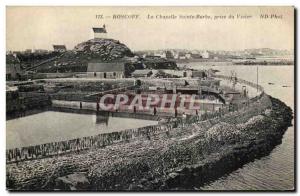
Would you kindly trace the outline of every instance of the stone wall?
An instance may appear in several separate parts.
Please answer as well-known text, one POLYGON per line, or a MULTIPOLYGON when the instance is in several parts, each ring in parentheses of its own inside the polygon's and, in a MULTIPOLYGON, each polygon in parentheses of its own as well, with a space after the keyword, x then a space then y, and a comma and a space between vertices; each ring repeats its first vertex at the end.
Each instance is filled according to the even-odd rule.
MULTIPOLYGON (((174 127, 182 126, 185 127, 189 126, 193 123, 198 123, 201 128, 202 125, 206 129, 216 124, 221 121, 234 121, 255 116, 271 106, 271 102, 268 96, 264 93, 263 89, 260 85, 259 88, 261 93, 258 96, 251 99, 248 105, 238 108, 240 110, 232 112, 228 110, 223 110, 213 113, 200 116, 194 116, 184 121, 180 118, 175 121, 157 125, 133 129, 125 130, 117 132, 108 133, 92 136, 74 139, 65 141, 55 142, 33 146, 11 149, 6 149, 6 159, 7 163, 11 163, 21 161, 59 155, 71 152, 77 152, 81 150, 86 150, 92 148, 100 148, 112 144, 112 143, 128 141, 139 138, 147 138, 149 139, 155 135, 166 134, 174 127)), ((241 80, 241 82, 252 86, 256 84, 241 80)), ((78 108, 78 103, 73 103, 75 108, 78 108)), ((94 104, 86 107, 90 107, 94 110, 94 104)), ((54 107, 57 103, 53 103, 54 107)))
POLYGON ((11 163, 21 161, 23 161, 60 155, 72 152, 77 152, 82 150, 86 150, 92 148, 100 148, 109 145, 113 143, 129 141, 134 139, 147 137, 146 138, 154 137, 155 135, 164 134, 172 129, 172 124, 162 124, 160 125, 148 126, 140 128, 130 129, 117 132, 108 133, 100 134, 93 136, 86 137, 69 140, 49 143, 38 145, 26 147, 11 149, 6 150, 6 157, 7 163, 11 163))
MULTIPOLYGON (((54 99, 56 100, 52 100, 52 107, 57 108, 67 108, 77 110, 86 110, 97 111, 97 104, 94 100, 94 102, 72 101, 58 100, 54 99), (80 102, 81 104, 81 109, 80 106, 80 102)), ((206 110, 209 114, 213 111, 218 111, 224 113, 224 112, 228 112, 229 108, 229 107, 220 103, 199 103, 200 109, 198 110, 197 111, 199 115, 205 114, 206 110)), ((175 110, 174 108, 170 108, 156 107, 156 115, 166 117, 175 117, 175 110)), ((144 114, 153 115, 154 113, 154 107, 144 107, 141 109, 138 107, 136 107, 136 113, 139 114, 144 114)), ((197 115, 195 109, 181 108, 177 108, 177 112, 178 116, 180 116, 184 113, 188 115, 197 115)), ((130 105, 126 104, 128 105, 122 105, 122 106, 118 108, 118 112, 123 112, 134 113, 134 109, 130 107, 130 105)), ((116 106, 113 104, 105 104, 106 107, 110 107, 110 109, 104 110, 110 112, 115 112, 114 106, 116 106)), ((98 106, 102 106, 101 102, 98 106)), ((73 95, 76 96, 81 96, 79 95, 73 95)))
POLYGON ((9 115, 13 115, 19 113, 23 113, 29 110, 45 107, 51 105, 51 100, 48 94, 43 92, 18 92, 18 98, 12 99, 14 98, 7 98, 6 109, 6 113, 9 115))
POLYGON ((61 155, 66 153, 75 152, 92 148, 100 148, 118 142, 130 141, 139 138, 147 138, 149 139, 156 135, 167 134, 173 127, 185 127, 189 126, 193 123, 197 123, 199 127, 203 127, 206 129, 220 122, 230 122, 240 120, 244 118, 247 119, 260 113, 267 108, 271 106, 271 103, 267 95, 262 95, 260 99, 256 100, 248 107, 242 108, 238 111, 225 113, 216 113, 204 115, 200 117, 198 116, 192 117, 184 121, 181 119, 168 123, 132 129, 109 133, 100 134, 98 135, 80 138, 64 141, 50 143, 33 146, 11 149, 6 150, 6 157, 7 163, 22 161, 33 159, 49 157, 57 155, 61 155))

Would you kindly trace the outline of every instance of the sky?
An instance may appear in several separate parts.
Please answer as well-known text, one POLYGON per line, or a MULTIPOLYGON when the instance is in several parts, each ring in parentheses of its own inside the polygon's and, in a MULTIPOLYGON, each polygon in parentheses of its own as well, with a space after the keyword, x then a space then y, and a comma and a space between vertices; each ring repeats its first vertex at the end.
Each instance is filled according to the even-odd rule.
POLYGON ((93 38, 92 27, 100 27, 105 24, 108 32, 106 37, 118 40, 127 45, 132 51, 143 50, 170 49, 227 50, 240 50, 254 48, 265 48, 294 50, 294 7, 53 7, 16 7, 8 6, 6 9, 6 50, 44 49, 51 50, 53 44, 65 44, 68 49, 73 49, 75 45, 93 38), (138 19, 132 18, 113 18, 119 15, 125 15, 127 16, 138 15, 138 19), (192 16, 210 16, 206 19, 202 18, 195 19, 187 18, 186 17, 192 16), (248 18, 237 18, 237 15, 244 16, 248 16, 248 18), (96 15, 103 15, 104 18, 97 18, 96 15), (261 15, 267 15, 269 18, 261 18, 261 15), (228 18, 230 14, 235 18, 228 18), (150 20, 148 15, 153 16, 150 20), (170 17, 168 18, 161 18, 164 16, 170 17), (178 16, 175 19, 171 16, 178 16), (183 15, 185 18, 178 18, 183 15))

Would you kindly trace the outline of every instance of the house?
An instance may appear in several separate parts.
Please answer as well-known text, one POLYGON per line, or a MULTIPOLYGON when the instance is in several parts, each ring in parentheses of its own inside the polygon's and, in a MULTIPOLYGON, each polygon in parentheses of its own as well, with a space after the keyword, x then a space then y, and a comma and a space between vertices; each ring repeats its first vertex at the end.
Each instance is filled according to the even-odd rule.
POLYGON ((55 52, 65 52, 67 50, 65 45, 53 45, 53 48, 55 52))
POLYGON ((88 65, 87 71, 87 75, 88 77, 101 78, 115 79, 120 78, 124 78, 125 76, 125 64, 120 62, 89 62, 88 65))
POLYGON ((166 58, 166 53, 164 52, 158 52, 153 54, 155 55, 153 56, 156 56, 162 58, 166 58))
POLYGON ((191 53, 186 53, 185 56, 186 59, 191 59, 192 55, 191 53))
POLYGON ((203 57, 198 53, 192 53, 191 56, 191 58, 195 59, 199 59, 203 57))
POLYGON ((7 55, 6 58, 6 80, 20 80, 23 72, 21 68, 21 64, 20 61, 16 55, 7 55))
POLYGON ((45 54, 49 52, 48 50, 42 49, 36 49, 35 48, 34 53, 41 54, 45 54))
POLYGON ((165 58, 169 59, 173 59, 174 57, 171 51, 165 51, 165 58))
POLYGON ((32 49, 27 49, 23 52, 26 54, 31 54, 32 53, 32 49))
POLYGON ((94 38, 107 38, 107 32, 105 24, 104 23, 103 27, 93 27, 94 38))
POLYGON ((195 78, 203 78, 207 77, 207 75, 205 71, 201 70, 196 70, 198 71, 192 71, 192 77, 195 78))
POLYGON ((209 53, 206 51, 205 51, 201 54, 202 58, 207 59, 209 58, 209 53))
POLYGON ((155 75, 157 72, 157 70, 143 69, 139 70, 135 70, 132 74, 131 73, 132 77, 138 78, 143 77, 149 77, 155 75))
POLYGON ((176 59, 186 59, 186 55, 185 57, 186 54, 183 52, 179 52, 173 57, 176 59))

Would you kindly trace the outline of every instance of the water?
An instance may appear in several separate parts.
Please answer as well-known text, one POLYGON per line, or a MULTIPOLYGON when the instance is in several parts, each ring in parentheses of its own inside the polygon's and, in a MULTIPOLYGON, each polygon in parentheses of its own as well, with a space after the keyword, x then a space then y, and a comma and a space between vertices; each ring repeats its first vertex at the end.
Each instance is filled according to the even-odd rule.
MULTIPOLYGON (((224 176, 209 184, 200 188, 204 190, 290 190, 294 189, 294 130, 294 126, 288 128, 283 137, 282 144, 278 145, 269 155, 248 164, 228 175, 224 176)), ((258 71, 258 80, 260 85, 262 85, 267 93, 272 96, 280 99, 293 109, 294 109, 294 66, 259 66, 258 71), (274 83, 274 85, 267 84, 269 83, 274 83), (287 87, 281 87, 283 86, 289 86, 287 87)), ((256 66, 199 66, 199 63, 190 63, 189 65, 194 68, 201 69, 213 68, 221 71, 220 74, 229 75, 232 69, 236 72, 238 77, 245 79, 252 82, 256 82, 256 66)))
MULTIPOLYGON (((39 114, 7 121, 7 148, 19 146, 24 146, 62 140, 107 132, 128 128, 139 127, 152 124, 158 124, 154 121, 131 119, 109 118, 108 123, 99 120, 97 125, 96 115, 73 114, 57 112, 45 112, 39 114)), ((282 144, 278 145, 269 155, 245 165, 241 168, 201 188, 205 190, 292 190, 294 186, 294 126, 288 128, 283 137, 282 144)), ((258 82, 262 85, 267 93, 283 101, 294 110, 294 66, 259 66, 258 82), (274 85, 267 84, 274 83, 274 85), (282 87, 283 85, 289 87, 282 87)), ((232 70, 236 71, 238 77, 245 79, 252 82, 256 82, 256 66, 225 66, 221 64, 214 66, 199 66, 199 63, 190 63, 189 65, 194 68, 201 69, 211 68, 221 70, 220 74, 229 75, 232 70)))
POLYGON ((254 161, 245 165, 241 168, 235 171, 228 175, 224 176, 208 185, 201 187, 201 189, 206 190, 292 190, 294 186, 294 145, 293 141, 294 137, 294 132, 293 128, 289 128, 284 135, 283 139, 282 144, 277 146, 271 153, 270 155, 254 161))
POLYGON ((127 129, 143 127, 149 125, 155 125, 159 122, 156 121, 128 118, 111 117, 92 114, 81 114, 50 111, 44 112, 24 117, 6 121, 6 148, 11 148, 28 146, 40 144, 57 141, 62 141, 77 138, 105 133, 127 129))

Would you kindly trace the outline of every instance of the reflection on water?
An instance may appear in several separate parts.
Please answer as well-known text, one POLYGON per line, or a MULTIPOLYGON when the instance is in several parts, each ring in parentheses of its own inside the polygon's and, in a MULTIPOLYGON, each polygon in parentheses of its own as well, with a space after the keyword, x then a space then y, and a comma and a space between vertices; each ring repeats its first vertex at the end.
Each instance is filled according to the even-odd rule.
POLYGON ((11 120, 6 121, 6 147, 11 148, 34 145, 57 141, 61 141, 104 133, 142 127, 148 125, 155 125, 159 122, 155 121, 130 118, 115 117, 108 116, 108 113, 99 115, 91 114, 82 114, 61 112, 49 111, 44 112, 11 120))
MULTIPOLYGON (((205 186, 201 187, 201 189, 208 190, 290 190, 294 188, 294 126, 288 128, 283 137, 282 144, 279 145, 267 156, 245 165, 241 168, 205 186)), ((267 93, 272 96, 281 100, 293 109, 294 109, 294 66, 259 66, 259 75, 258 80, 260 85, 262 85, 267 93)), ((237 76, 244 79, 252 82, 256 82, 256 66, 201 66, 197 63, 190 63, 191 67, 198 69, 204 69, 211 68, 221 70, 220 74, 228 75, 232 69, 237 72, 237 76)))
POLYGON ((109 112, 101 112, 101 114, 96 115, 96 124, 103 124, 107 126, 105 127, 108 127, 108 123, 110 116, 109 117, 109 112))
POLYGON ((290 127, 285 134, 283 138, 282 144, 277 146, 271 153, 270 155, 262 158, 253 162, 247 164, 241 168, 233 172, 229 175, 224 176, 212 183, 205 186, 201 187, 201 189, 206 190, 292 190, 294 186, 294 145, 293 141, 294 137, 294 132, 293 127, 290 127))

